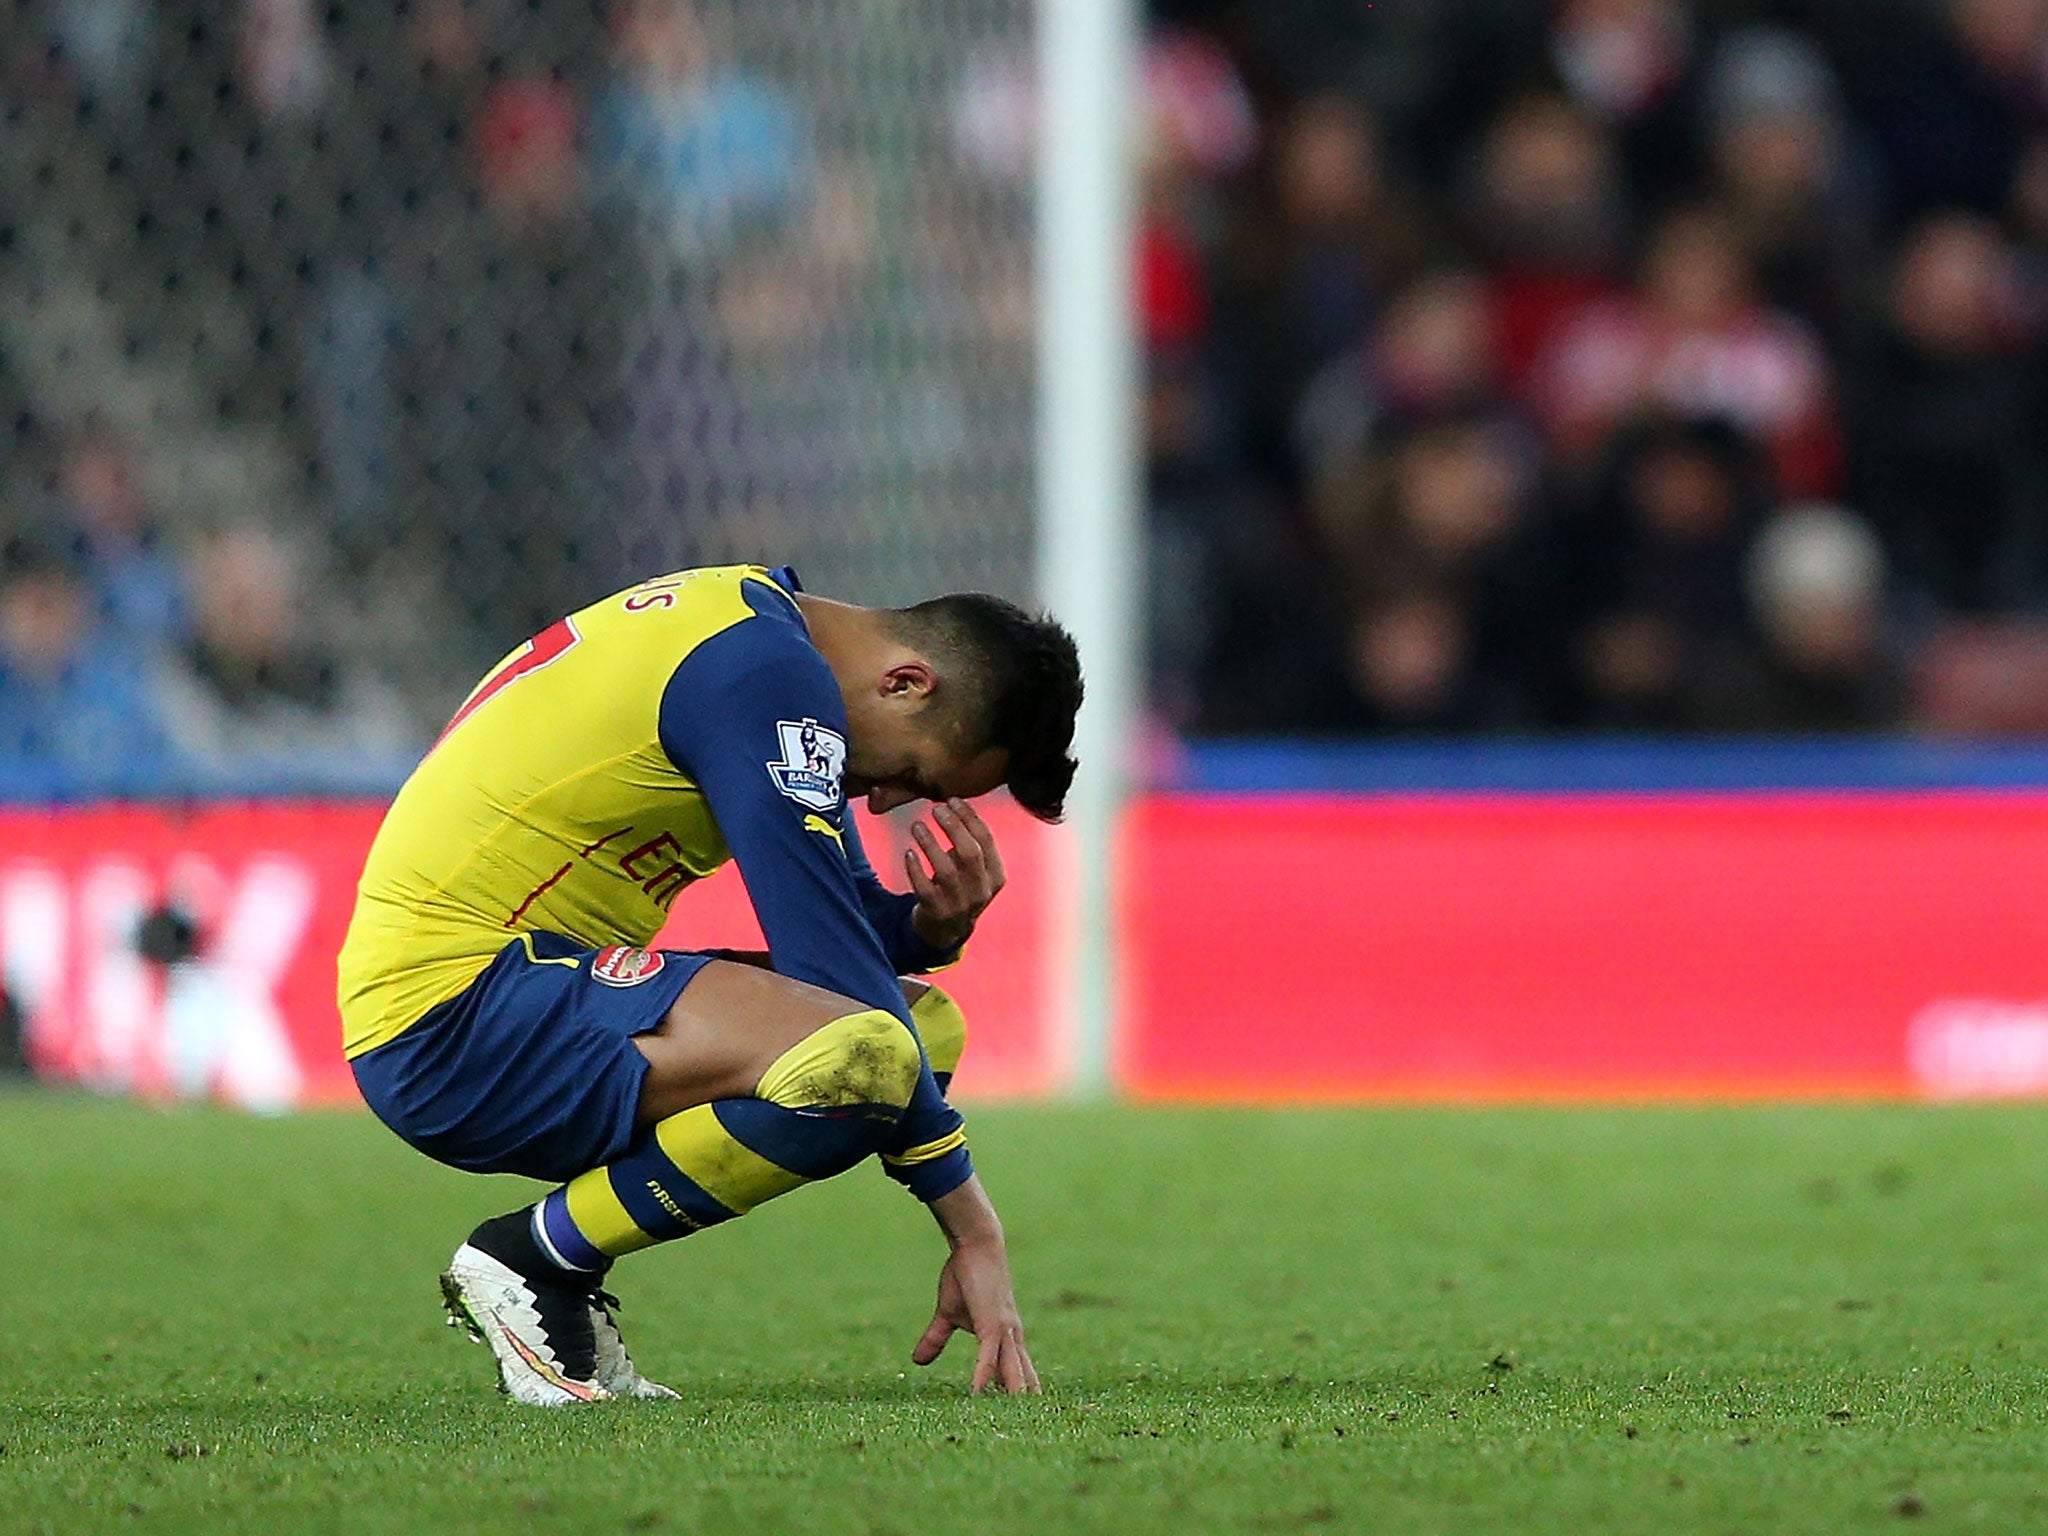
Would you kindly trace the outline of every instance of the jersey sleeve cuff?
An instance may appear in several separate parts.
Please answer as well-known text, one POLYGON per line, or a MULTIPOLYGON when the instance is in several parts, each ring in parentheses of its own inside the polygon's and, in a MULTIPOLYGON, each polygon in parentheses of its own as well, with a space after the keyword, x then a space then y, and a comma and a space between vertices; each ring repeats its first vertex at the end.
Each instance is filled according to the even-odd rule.
POLYGON ((963 956, 967 939, 949 949, 939 949, 929 944, 917 930, 914 920, 917 899, 912 894, 901 906, 894 925, 896 932, 890 937, 891 960, 901 974, 928 974, 946 969, 958 963, 963 956))
POLYGON ((967 1181, 975 1173, 963 1131, 956 1130, 941 1142, 896 1155, 884 1154, 883 1163, 889 1176, 901 1183, 919 1200, 928 1203, 942 1198, 967 1181))
MULTIPOLYGON (((878 934, 897 974, 911 977, 957 965, 967 950, 965 938, 947 950, 932 948, 911 918, 911 913, 918 910, 918 897, 906 891, 892 898, 896 908, 882 914, 878 934)), ((870 921, 877 914, 870 909, 870 921)))

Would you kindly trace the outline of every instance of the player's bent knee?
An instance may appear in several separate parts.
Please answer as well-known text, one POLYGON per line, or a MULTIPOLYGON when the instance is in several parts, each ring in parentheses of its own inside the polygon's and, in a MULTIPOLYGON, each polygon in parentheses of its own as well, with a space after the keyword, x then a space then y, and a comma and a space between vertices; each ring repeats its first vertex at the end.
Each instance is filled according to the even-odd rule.
POLYGON ((967 1027, 964 1015, 954 1000, 940 988, 927 984, 911 1006, 910 1013, 934 1074, 939 1079, 942 1090, 956 1071, 966 1043, 967 1027))
POLYGON ((785 1108, 799 1110, 864 1108, 871 1118, 895 1120, 901 1116, 916 1088, 922 1066, 917 1040, 894 1015, 880 1010, 867 1010, 836 1018, 789 1049, 769 1067, 756 1088, 756 1097, 785 1108))

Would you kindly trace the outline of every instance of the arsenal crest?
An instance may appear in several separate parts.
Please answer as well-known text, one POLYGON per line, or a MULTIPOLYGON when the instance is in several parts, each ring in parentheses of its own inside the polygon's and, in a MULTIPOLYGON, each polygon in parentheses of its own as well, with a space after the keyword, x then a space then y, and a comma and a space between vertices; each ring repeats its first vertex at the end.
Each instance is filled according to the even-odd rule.
POLYGON ((630 987, 651 979, 664 968, 665 958, 659 951, 627 946, 612 946, 600 950, 592 960, 592 975, 599 982, 618 988, 630 987))

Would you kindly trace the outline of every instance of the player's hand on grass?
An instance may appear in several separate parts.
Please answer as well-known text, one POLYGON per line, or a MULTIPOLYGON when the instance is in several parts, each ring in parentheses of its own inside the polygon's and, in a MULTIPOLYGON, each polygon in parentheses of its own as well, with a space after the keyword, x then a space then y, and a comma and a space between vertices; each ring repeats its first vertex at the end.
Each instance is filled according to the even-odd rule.
POLYGON ((945 844, 922 819, 912 825, 911 836, 917 847, 904 850, 905 867, 918 902, 911 919, 919 935, 936 949, 949 952, 967 941, 979 917, 1005 885, 1005 871, 991 831, 966 800, 955 799, 933 805, 932 818, 946 835, 945 844))
POLYGON ((1009 1393, 1038 1393, 1043 1389, 1028 1353, 1002 1243, 967 1243, 954 1249, 941 1272, 935 1317, 913 1350, 912 1360, 921 1367, 935 1362, 956 1330, 975 1335, 979 1346, 970 1390, 977 1395, 992 1384, 1009 1393))

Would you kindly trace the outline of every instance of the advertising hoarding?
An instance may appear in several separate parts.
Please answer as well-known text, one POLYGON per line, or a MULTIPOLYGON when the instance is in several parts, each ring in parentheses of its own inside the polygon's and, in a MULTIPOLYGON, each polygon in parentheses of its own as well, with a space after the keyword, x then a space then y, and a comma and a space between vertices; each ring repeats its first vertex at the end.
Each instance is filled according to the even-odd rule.
MULTIPOLYGON (((1424 1099, 1889 1096, 1972 1097, 2048 1093, 2048 794, 1957 790, 1937 793, 1490 795, 1154 795, 1137 805, 1123 844, 1124 1026, 1116 1059, 1119 1085, 1141 1099, 1424 1099)), ((93 806, 0 810, 0 983, 25 1017, 32 1059, 49 1076, 150 1097, 211 1097, 263 1110, 354 1099, 338 1050, 333 965, 379 806, 306 802, 183 807, 93 806)), ((1064 1035, 1047 1016, 1051 831, 1003 805, 992 814, 1012 879, 961 964, 941 979, 966 1008, 972 1034, 958 1089, 969 1100, 1044 1094, 1060 1083, 1064 1035)), ((660 943, 679 948, 758 944, 740 880, 730 869, 680 895, 660 943)), ((866 840, 879 870, 899 870, 899 829, 867 820, 866 840)))

